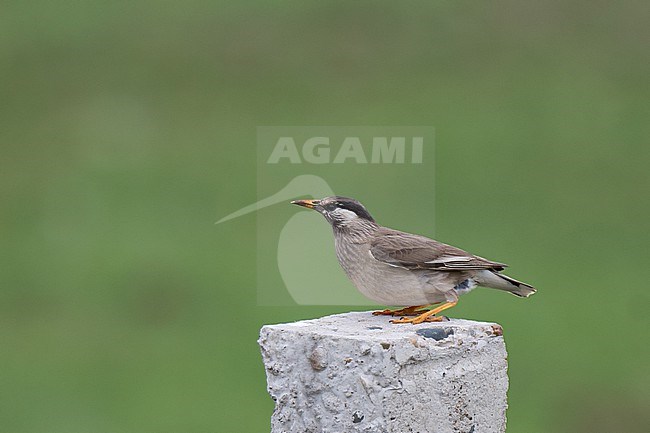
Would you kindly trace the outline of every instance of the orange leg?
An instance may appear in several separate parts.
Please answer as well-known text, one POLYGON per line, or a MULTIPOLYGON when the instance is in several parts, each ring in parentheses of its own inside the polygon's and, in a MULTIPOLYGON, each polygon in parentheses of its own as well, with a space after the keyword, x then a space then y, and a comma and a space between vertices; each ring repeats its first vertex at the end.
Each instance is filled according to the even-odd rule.
POLYGON ((417 306, 412 306, 394 310, 386 309, 382 311, 376 311, 371 314, 375 315, 375 316, 379 315, 402 316, 417 316, 429 310, 423 309, 425 310, 418 310, 427 305, 419 305, 417 306))
POLYGON ((412 318, 403 318, 392 320, 391 319, 391 323, 406 323, 419 324, 425 322, 434 322, 441 321, 443 317, 434 316, 439 313, 456 305, 458 302, 448 302, 430 310, 425 312, 416 317, 412 318))

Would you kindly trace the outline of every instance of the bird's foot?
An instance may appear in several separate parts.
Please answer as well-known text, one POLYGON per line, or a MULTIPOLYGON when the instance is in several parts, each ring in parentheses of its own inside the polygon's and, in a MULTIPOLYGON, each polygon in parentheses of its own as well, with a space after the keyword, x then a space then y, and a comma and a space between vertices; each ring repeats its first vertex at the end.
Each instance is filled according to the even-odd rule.
POLYGON ((437 316, 428 316, 423 319, 419 322, 418 320, 421 316, 410 318, 401 317, 400 319, 396 319, 390 320, 390 323, 398 324, 407 323, 417 324, 421 323, 432 322, 436 322, 449 321, 449 318, 445 316, 437 316))
POLYGON ((443 316, 437 316, 435 315, 443 311, 456 305, 456 302, 448 302, 433 309, 428 310, 414 318, 403 318, 391 320, 391 323, 397 324, 408 323, 414 324, 418 324, 426 322, 438 322, 444 320, 443 316))
POLYGON ((418 316, 422 314, 427 312, 428 310, 424 309, 420 309, 425 306, 419 305, 421 306, 412 306, 394 310, 386 309, 382 311, 376 311, 372 313, 375 316, 381 315, 400 316, 418 316))

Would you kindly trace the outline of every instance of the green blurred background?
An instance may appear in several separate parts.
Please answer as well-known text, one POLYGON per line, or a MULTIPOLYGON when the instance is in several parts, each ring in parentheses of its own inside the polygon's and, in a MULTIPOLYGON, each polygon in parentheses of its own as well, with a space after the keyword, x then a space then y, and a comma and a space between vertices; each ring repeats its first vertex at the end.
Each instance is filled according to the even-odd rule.
MULTIPOLYGON (((650 432, 650 378, 648 374, 648 270, 650 44, 649 2, 451 2, 234 2, 162 1, 3 1, 0 10, 0 432, 266 432, 272 408, 255 339, 262 324, 302 319, 349 310, 345 307, 256 307, 256 214, 215 226, 214 221, 256 200, 256 126, 261 125, 431 125, 436 127, 435 237, 511 265, 513 275, 536 285, 540 293, 525 301, 489 290, 475 290, 449 315, 500 322, 505 328, 510 360, 509 432, 650 432)), ((419 200, 418 185, 405 184, 390 191, 355 187, 353 175, 332 169, 331 177, 351 180, 345 193, 362 198, 385 225, 433 235, 427 215, 435 203, 419 200)), ((297 209, 281 206, 273 210, 291 217, 297 209)))

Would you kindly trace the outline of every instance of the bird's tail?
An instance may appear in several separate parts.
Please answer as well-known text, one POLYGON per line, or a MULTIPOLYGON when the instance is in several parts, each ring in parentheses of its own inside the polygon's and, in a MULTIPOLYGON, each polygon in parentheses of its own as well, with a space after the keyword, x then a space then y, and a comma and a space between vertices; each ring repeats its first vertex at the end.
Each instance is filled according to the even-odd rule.
POLYGON ((537 292, 536 289, 532 286, 495 271, 484 270, 475 278, 477 283, 482 286, 506 291, 520 297, 528 297, 537 292))

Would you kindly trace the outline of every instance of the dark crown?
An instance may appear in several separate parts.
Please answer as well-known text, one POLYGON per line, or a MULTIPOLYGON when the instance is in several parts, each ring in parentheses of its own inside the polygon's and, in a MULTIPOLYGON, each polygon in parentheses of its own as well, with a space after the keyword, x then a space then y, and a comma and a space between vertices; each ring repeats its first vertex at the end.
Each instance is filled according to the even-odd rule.
POLYGON ((332 205, 332 208, 340 208, 348 210, 354 213, 361 218, 374 222, 373 218, 362 204, 356 200, 351 198, 339 196, 335 196, 330 198, 331 202, 328 207, 332 205))

